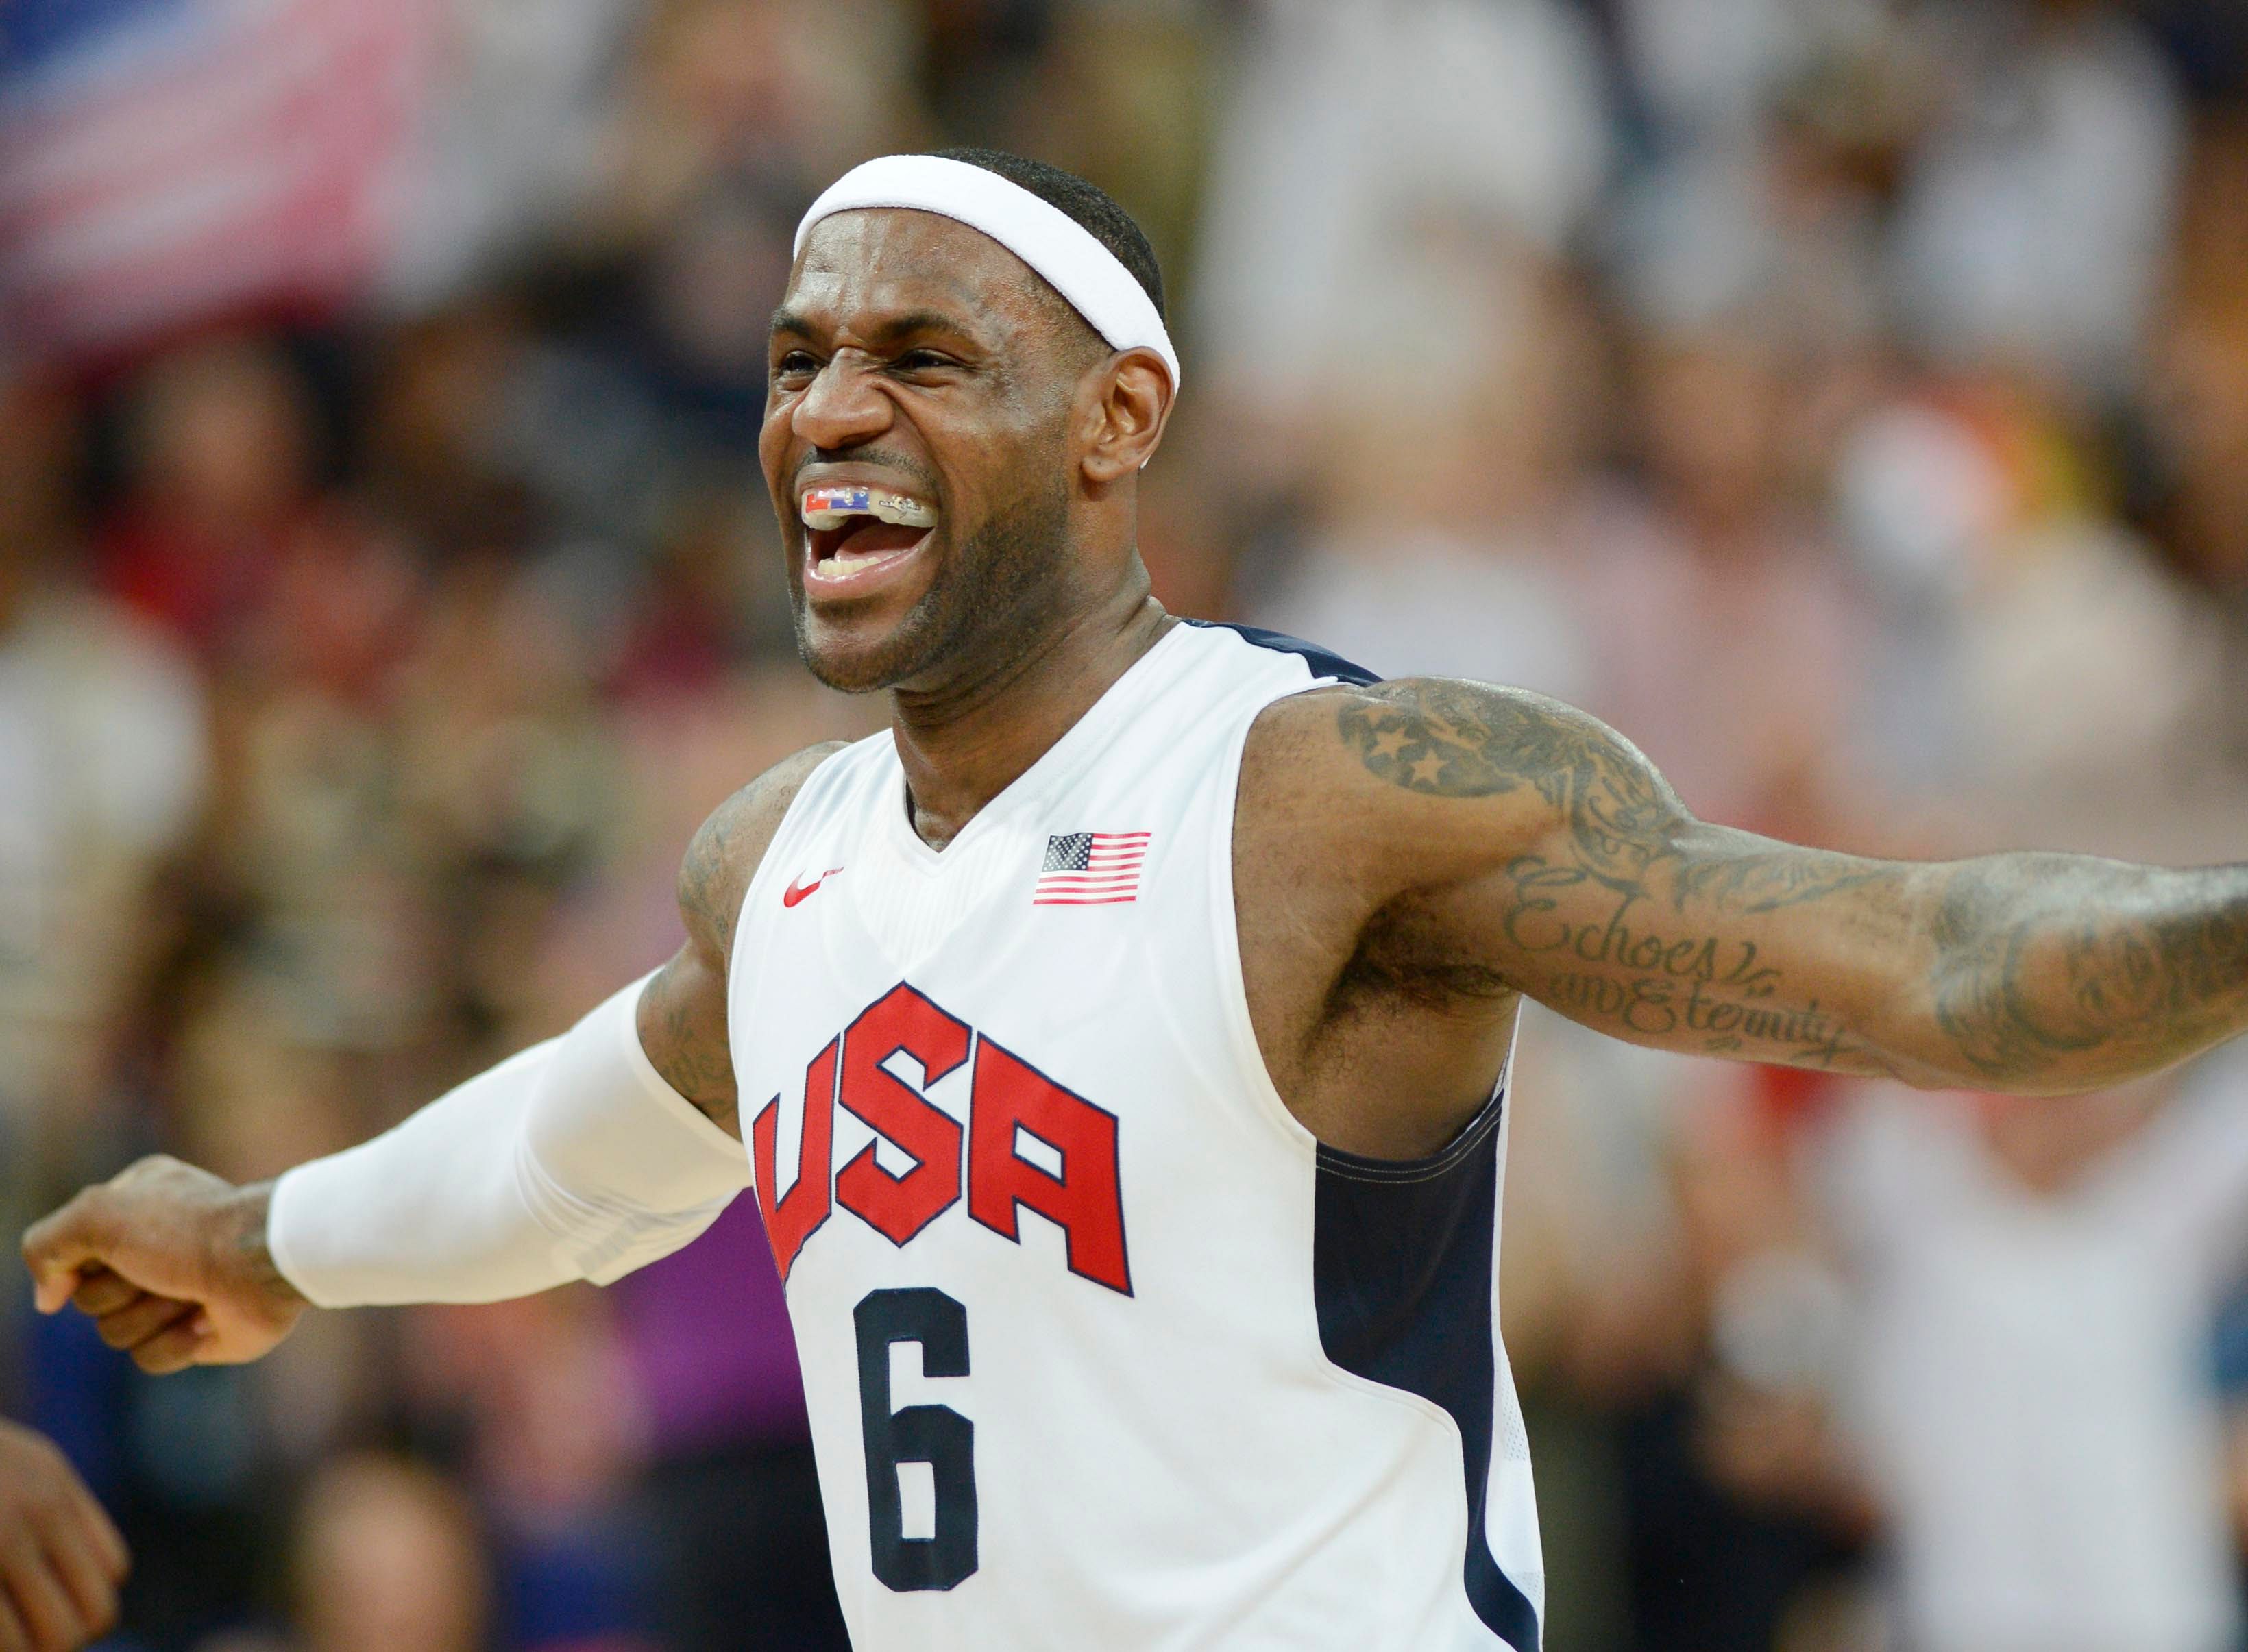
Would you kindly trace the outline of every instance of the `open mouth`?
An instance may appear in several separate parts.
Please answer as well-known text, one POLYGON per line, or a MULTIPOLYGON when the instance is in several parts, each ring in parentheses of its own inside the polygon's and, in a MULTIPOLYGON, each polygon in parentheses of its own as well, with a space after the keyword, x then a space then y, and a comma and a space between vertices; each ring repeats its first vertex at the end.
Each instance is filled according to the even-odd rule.
POLYGON ((806 488, 799 497, 799 514, 806 529, 806 584, 833 595, 853 594, 905 562, 928 540, 939 517, 935 506, 908 495, 861 484, 831 484, 806 488))

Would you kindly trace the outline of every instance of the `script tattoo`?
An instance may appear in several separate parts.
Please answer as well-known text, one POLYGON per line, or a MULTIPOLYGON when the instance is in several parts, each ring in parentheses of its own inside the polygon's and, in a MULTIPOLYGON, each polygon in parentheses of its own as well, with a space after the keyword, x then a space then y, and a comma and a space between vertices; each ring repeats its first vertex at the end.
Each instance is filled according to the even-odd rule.
POLYGON ((1708 899, 1722 911, 1746 914, 1769 911, 1892 877, 1895 868, 1848 857, 1790 846, 1687 857, 1679 836, 1696 823, 1638 749, 1589 716, 1541 696, 1467 683, 1434 680, 1382 685, 1343 705, 1339 730, 1370 773, 1417 792, 1472 799, 1531 787, 1569 821, 1578 870, 1637 899, 1648 892, 1648 874, 1662 863, 1669 862, 1671 901, 1681 911, 1694 899, 1708 899))
POLYGON ((1816 1000, 1791 994, 1780 971, 1726 923, 1893 881, 1892 867, 1700 828, 1644 756, 1593 718, 1535 694, 1434 679, 1382 685, 1344 703, 1338 732, 1371 774, 1423 795, 1474 799, 1531 788, 1566 823, 1566 852, 1522 857, 1506 868, 1505 938, 1534 973, 1536 994, 1566 1014, 1653 1041, 1857 1071, 1883 1068, 1816 1000))
POLYGON ((1563 827, 1504 870, 1503 931, 1523 987, 1577 1018, 1661 1045, 1872 1074, 1908 1067, 1924 1080, 1977 1079, 2058 1087, 2101 1082, 2157 1068, 2248 1026, 2248 866, 2180 873, 2066 856, 2009 855, 1939 867, 1873 861, 1781 843, 1696 823, 1640 752, 1592 718, 1541 696, 1464 683, 1431 680, 1381 685, 1346 700, 1338 733, 1370 774, 1422 795, 1475 800, 1534 790, 1563 827), (1854 975, 1883 1002, 1885 1049, 1822 1001, 1820 973, 1854 975))

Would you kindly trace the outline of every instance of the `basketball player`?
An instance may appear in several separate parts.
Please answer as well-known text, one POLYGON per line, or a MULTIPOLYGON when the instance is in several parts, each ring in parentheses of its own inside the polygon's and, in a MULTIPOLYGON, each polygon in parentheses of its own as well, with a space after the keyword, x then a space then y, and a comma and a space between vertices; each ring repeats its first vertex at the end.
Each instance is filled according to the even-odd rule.
POLYGON ((865 1649, 1486 1649, 1536 1647, 1543 1582, 1527 1454, 1492 1305, 1508 1061, 1522 997, 1652 1048, 1991 1089, 2066 1091, 2160 1068, 2248 1027, 2248 869, 2175 872, 2050 855, 1908 865, 1801 849, 1697 823, 1631 745, 1587 715, 1534 695, 1463 681, 1381 681, 1304 644, 1166 615, 1134 549, 1136 491, 1180 387, 1153 256, 1121 209, 1081 181, 1010 156, 881 159, 846 175, 808 213, 772 338, 762 462, 780 518, 803 656, 827 684, 890 695, 890 733, 784 761, 716 811, 688 850, 679 887, 689 940, 655 975, 363 1147, 246 1189, 158 1158, 81 1195, 25 1239, 44 1308, 74 1300, 147 1370, 257 1358, 312 1304, 490 1300, 625 1272, 687 1241, 752 1184, 786 1284, 845 1613, 865 1649))
POLYGON ((128 1551, 110 1519, 57 1449, 37 1434, 0 1420, 0 1652, 74 1652, 107 1631, 117 1621, 117 1591, 128 1569, 128 1551))

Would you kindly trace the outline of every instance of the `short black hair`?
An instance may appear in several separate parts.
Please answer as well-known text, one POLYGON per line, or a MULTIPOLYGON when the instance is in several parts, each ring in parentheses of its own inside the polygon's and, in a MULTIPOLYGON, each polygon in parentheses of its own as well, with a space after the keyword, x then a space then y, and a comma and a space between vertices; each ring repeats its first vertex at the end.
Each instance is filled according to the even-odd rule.
POLYGON ((973 165, 1004 178, 1042 199, 1080 225, 1114 255, 1147 292, 1160 317, 1168 321, 1162 278, 1153 248, 1139 223, 1112 197, 1090 181, 1047 163, 1010 153, 979 147, 962 147, 934 151, 936 157, 973 165))

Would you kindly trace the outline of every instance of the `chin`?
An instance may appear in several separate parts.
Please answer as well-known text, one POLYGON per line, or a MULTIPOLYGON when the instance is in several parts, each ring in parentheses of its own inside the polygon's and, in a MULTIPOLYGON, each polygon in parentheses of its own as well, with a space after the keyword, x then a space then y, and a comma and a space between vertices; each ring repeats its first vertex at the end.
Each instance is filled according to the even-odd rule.
POLYGON ((900 686, 926 670, 930 664, 929 627, 915 622, 921 618, 918 609, 878 635, 867 635, 866 626, 841 626, 813 621, 800 606, 795 618, 798 653, 813 676, 826 686, 846 693, 873 693, 900 686))
POLYGON ((853 653, 820 651, 800 646, 799 654, 815 679, 828 688, 848 694, 863 694, 882 692, 896 686, 897 679, 880 668, 879 662, 867 662, 853 653))

